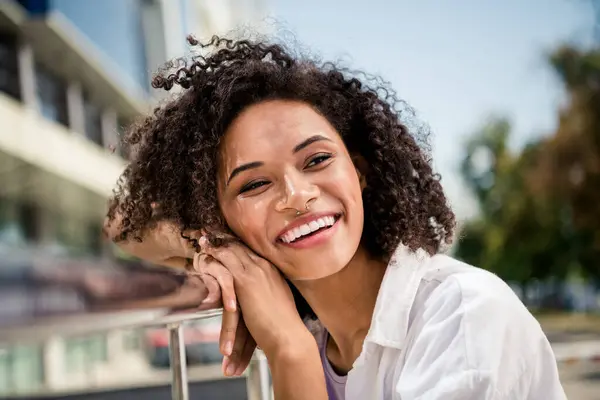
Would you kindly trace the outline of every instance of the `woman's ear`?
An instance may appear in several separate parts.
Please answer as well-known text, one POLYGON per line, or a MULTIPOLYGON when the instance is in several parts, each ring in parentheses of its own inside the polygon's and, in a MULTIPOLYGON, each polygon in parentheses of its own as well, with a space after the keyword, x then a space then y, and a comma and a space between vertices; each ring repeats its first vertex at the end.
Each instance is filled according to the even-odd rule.
POLYGON ((368 165, 366 161, 362 155, 358 154, 352 154, 351 159, 355 167, 360 182, 361 190, 363 190, 367 187, 367 183, 366 178, 368 170, 368 165))

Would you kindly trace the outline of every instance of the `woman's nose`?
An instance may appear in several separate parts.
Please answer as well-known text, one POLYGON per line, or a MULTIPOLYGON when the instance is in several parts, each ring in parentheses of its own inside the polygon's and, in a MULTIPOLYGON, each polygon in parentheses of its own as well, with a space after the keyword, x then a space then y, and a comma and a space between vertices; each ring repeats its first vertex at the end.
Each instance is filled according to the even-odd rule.
POLYGON ((282 194, 276 206, 277 211, 284 212, 282 211, 290 210, 303 212, 308 210, 308 204, 319 196, 319 191, 318 186, 313 183, 307 175, 300 172, 294 172, 285 175, 283 181, 282 194))

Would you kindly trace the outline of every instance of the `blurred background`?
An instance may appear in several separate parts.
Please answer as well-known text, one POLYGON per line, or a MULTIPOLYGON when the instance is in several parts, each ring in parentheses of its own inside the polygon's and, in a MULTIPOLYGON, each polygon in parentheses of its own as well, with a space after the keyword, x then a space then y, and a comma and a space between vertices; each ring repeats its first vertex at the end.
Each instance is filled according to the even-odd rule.
MULTIPOLYGON (((135 262, 102 238, 101 228, 108 198, 126 161, 127 152, 119 147, 119 136, 130 122, 148 112, 164 95, 149 86, 152 75, 166 60, 187 54, 185 36, 190 33, 201 39, 245 27, 257 32, 292 38, 308 52, 384 77, 430 126, 432 151, 437 171, 459 219, 459 232, 450 252, 460 259, 492 271, 508 282, 540 321, 555 350, 569 399, 600 399, 600 0, 413 1, 351 0, 341 2, 269 0, 0 0, 0 267, 15 254, 34 253, 49 259, 67 257, 91 263, 135 262)), ((43 342, 0 345, 0 397, 124 399, 128 398, 169 398, 168 334, 163 328, 115 330, 81 336, 54 335, 43 342)), ((219 318, 189 324, 185 335, 194 399, 245 398, 243 387, 221 377, 218 341, 219 318)))

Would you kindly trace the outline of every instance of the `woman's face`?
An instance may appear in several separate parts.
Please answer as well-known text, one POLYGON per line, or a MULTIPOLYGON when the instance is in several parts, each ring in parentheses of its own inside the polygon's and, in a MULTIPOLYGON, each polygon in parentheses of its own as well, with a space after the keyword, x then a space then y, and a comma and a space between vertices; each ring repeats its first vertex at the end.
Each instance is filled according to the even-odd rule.
POLYGON ((340 136, 325 118, 304 103, 291 101, 273 100, 250 106, 235 119, 227 131, 221 145, 218 183, 220 208, 231 230, 254 251, 274 264, 291 280, 304 280, 319 279, 338 272, 347 265, 357 251, 362 235, 364 217, 360 174, 356 168, 340 136))

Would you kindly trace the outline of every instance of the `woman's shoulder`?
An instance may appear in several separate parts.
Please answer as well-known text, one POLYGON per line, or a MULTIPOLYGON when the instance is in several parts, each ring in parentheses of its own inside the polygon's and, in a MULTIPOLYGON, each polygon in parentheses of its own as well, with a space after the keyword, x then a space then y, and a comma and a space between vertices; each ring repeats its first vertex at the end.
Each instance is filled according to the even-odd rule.
POLYGON ((421 286, 432 285, 432 296, 455 298, 462 303, 476 301, 483 305, 497 303, 509 305, 522 304, 520 300, 508 284, 496 275, 491 272, 468 264, 448 256, 440 254, 432 257, 427 264, 421 280, 421 286))
POLYGON ((467 300, 472 296, 480 295, 514 300, 515 293, 504 281, 494 274, 478 267, 471 265, 444 254, 438 254, 431 256, 422 250, 412 251, 404 246, 399 246, 388 266, 388 273, 384 279, 391 281, 384 286, 388 289, 402 287, 407 291, 414 293, 417 288, 420 293, 424 288, 430 290, 432 294, 457 297, 467 300))
MULTIPOLYGON (((411 339, 405 362, 405 379, 410 380, 419 376, 427 376, 429 369, 421 366, 435 365, 452 373, 457 383, 464 381, 464 389, 472 384, 474 379, 482 385, 482 390, 508 394, 506 398, 521 398, 522 393, 515 397, 521 387, 531 387, 538 384, 540 379, 556 384, 557 380, 556 368, 551 347, 538 322, 507 284, 491 272, 471 266, 447 256, 433 256, 425 266, 411 310, 409 335, 411 339), (539 376, 531 376, 535 369, 539 376)), ((557 394, 561 389, 553 387, 557 394)))
POLYGON ((434 256, 422 279, 414 304, 416 313, 420 315, 421 322, 428 326, 460 326, 456 332, 466 340, 467 349, 478 347, 476 343, 488 342, 506 345, 510 343, 509 347, 519 348, 523 353, 534 352, 547 345, 547 340, 538 322, 507 283, 491 272, 467 264, 447 256, 434 256))
POLYGON ((537 323, 512 289, 501 279, 491 272, 475 267, 443 254, 433 256, 400 248, 391 260, 379 293, 376 306, 373 332, 387 332, 384 339, 402 341, 404 335, 416 319, 423 323, 429 322, 433 324, 440 323, 445 319, 455 321, 462 321, 469 327, 484 325, 492 318, 496 326, 520 322, 523 326, 534 327, 537 323), (394 331, 401 332, 394 335, 394 331))

